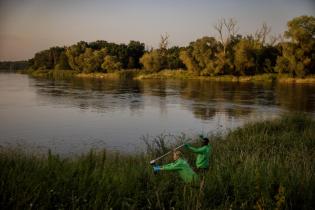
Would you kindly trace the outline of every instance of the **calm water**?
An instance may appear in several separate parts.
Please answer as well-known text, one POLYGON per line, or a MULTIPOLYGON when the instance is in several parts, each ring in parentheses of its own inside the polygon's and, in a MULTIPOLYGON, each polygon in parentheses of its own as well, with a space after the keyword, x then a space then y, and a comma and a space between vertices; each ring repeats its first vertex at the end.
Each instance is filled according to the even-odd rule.
POLYGON ((144 148, 142 136, 156 136, 162 133, 178 135, 182 133, 192 136, 202 133, 222 131, 234 128, 250 121, 273 118, 284 112, 303 111, 315 118, 315 85, 307 85, 240 84, 193 80, 189 81, 173 80, 148 80, 142 81, 77 79, 68 81, 36 79, 23 75, 18 74, 0 73, 0 146, 20 146, 24 148, 34 148, 45 151, 49 148, 54 152, 61 154, 76 154, 88 151, 91 148, 105 148, 126 152, 133 152, 144 148))

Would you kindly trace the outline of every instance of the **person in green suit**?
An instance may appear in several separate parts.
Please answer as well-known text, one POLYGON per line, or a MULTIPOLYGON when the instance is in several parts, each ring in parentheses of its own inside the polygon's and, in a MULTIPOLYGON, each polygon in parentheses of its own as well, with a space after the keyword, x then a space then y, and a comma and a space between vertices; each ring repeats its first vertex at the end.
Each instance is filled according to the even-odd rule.
POLYGON ((207 137, 199 136, 201 138, 202 142, 202 146, 197 148, 192 146, 189 144, 185 144, 185 148, 188 150, 192 151, 193 153, 197 154, 196 163, 195 161, 196 165, 197 171, 201 172, 205 172, 208 170, 209 166, 209 161, 211 153, 211 145, 209 144, 209 140, 207 137))
POLYGON ((181 153, 182 154, 179 150, 173 152, 173 156, 174 162, 160 166, 157 165, 153 167, 154 172, 165 171, 176 171, 184 182, 186 183, 190 183, 195 182, 198 180, 198 176, 192 169, 189 165, 187 161, 181 157, 181 153))
POLYGON ((207 172, 209 168, 209 161, 211 153, 211 146, 209 143, 209 139, 201 135, 199 136, 202 141, 202 146, 197 148, 192 146, 189 144, 185 144, 184 147, 189 150, 196 154, 197 154, 196 162, 197 173, 201 176, 200 189, 201 193, 203 191, 205 184, 205 177, 207 172))

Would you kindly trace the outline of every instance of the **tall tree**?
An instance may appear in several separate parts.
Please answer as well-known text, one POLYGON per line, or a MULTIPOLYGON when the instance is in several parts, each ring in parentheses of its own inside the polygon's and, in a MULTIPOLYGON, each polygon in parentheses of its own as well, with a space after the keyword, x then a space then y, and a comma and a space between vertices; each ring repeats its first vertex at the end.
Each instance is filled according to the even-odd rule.
POLYGON ((254 36, 256 41, 257 41, 263 46, 265 45, 268 34, 271 32, 271 27, 269 26, 265 23, 263 23, 261 27, 262 28, 257 29, 254 36))
POLYGON ((187 48, 180 51, 179 57, 182 62, 183 62, 186 67, 188 71, 198 75, 200 74, 200 69, 198 65, 196 60, 194 58, 191 52, 192 50, 191 48, 187 48))
POLYGON ((255 61, 255 53, 254 40, 249 38, 247 38, 239 41, 235 47, 235 54, 234 63, 236 71, 236 73, 241 75, 252 74, 254 73, 255 61))
POLYGON ((216 55, 219 51, 220 47, 220 45, 216 40, 215 38, 206 36, 196 40, 195 42, 191 42, 189 47, 185 50, 181 51, 180 58, 185 65, 186 65, 187 69, 199 75, 208 75, 217 74, 216 69, 216 65, 215 61, 216 59, 216 55))
POLYGON ((226 53, 226 49, 230 42, 232 37, 236 35, 238 30, 239 30, 237 26, 237 22, 235 19, 231 18, 227 19, 223 18, 218 21, 218 23, 214 26, 215 30, 219 33, 219 39, 221 43, 223 46, 223 50, 224 56, 226 53))
POLYGON ((141 56, 140 62, 144 67, 147 71, 151 71, 156 72, 162 69, 161 63, 162 63, 160 54, 157 50, 153 50, 153 51, 145 53, 142 57, 141 56))
POLYGON ((142 43, 138 41, 130 41, 127 47, 128 47, 128 64, 127 68, 131 69, 134 68, 139 68, 141 67, 140 62, 139 63, 141 57, 142 57, 144 53, 145 47, 144 43, 142 43))
POLYGON ((76 44, 71 46, 66 49, 66 53, 68 60, 69 66, 74 70, 82 71, 83 69, 81 63, 80 65, 80 61, 79 57, 83 52, 84 54, 85 50, 88 46, 87 42, 81 41, 76 44))
POLYGON ((197 39, 193 45, 193 50, 192 54, 197 62, 198 62, 200 69, 202 69, 201 74, 204 75, 208 75, 215 74, 215 63, 216 55, 219 51, 220 46, 219 45, 219 44, 214 37, 202 37, 201 39, 197 39))
POLYGON ((292 42, 283 42, 281 45, 282 51, 282 55, 277 59, 277 63, 276 70, 280 73, 286 72, 297 76, 302 77, 309 73, 315 73, 315 17, 311 16, 300 16, 295 18, 294 18, 288 22, 288 29, 285 33, 285 37, 289 39, 292 42))
POLYGON ((159 48, 154 50, 153 49, 149 52, 146 52, 142 57, 140 60, 140 61, 146 70, 153 71, 159 71, 159 70, 167 68, 167 57, 169 41, 169 35, 166 33, 165 35, 161 35, 161 39, 159 44, 159 48))
POLYGON ((222 18, 217 23, 214 27, 214 29, 218 32, 219 36, 219 43, 220 41, 222 47, 221 48, 217 54, 216 69, 216 73, 221 73, 221 74, 225 73, 230 72, 233 67, 233 58, 232 53, 233 47, 229 46, 233 43, 234 36, 235 38, 239 29, 237 25, 237 21, 235 19, 231 18, 228 19, 222 18))

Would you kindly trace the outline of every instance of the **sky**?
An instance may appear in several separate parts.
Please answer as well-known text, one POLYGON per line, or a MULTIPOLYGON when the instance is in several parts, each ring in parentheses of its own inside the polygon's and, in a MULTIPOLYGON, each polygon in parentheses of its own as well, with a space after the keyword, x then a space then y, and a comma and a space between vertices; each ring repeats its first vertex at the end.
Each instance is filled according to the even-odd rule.
POLYGON ((147 47, 157 47, 162 34, 168 33, 170 45, 184 46, 203 36, 217 36, 213 26, 222 18, 233 18, 237 20, 240 34, 252 34, 265 22, 272 28, 271 35, 282 34, 286 29, 286 23, 293 18, 302 15, 315 15, 315 0, 310 0, 0 0, 0 61, 6 61, 23 60, 32 58, 36 52, 55 46, 68 46, 82 40, 89 42, 99 40, 104 40, 117 43, 127 43, 131 40, 144 42, 147 47))

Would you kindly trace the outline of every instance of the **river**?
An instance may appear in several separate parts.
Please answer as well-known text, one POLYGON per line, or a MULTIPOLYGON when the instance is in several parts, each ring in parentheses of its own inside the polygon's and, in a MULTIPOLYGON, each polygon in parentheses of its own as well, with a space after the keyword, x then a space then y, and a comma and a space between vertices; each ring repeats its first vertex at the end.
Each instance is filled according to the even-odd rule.
POLYGON ((81 78, 66 80, 35 79, 26 75, 10 73, 0 73, 0 147, 18 147, 46 152, 49 148, 55 153, 63 155, 71 155, 86 152, 92 148, 115 150, 122 152, 134 152, 144 149, 143 137, 151 139, 159 135, 185 135, 193 137, 201 133, 208 134, 226 131, 241 126, 245 123, 274 118, 284 113, 291 112, 304 112, 315 118, 315 85, 307 84, 236 83, 199 80, 106 80, 81 78))

